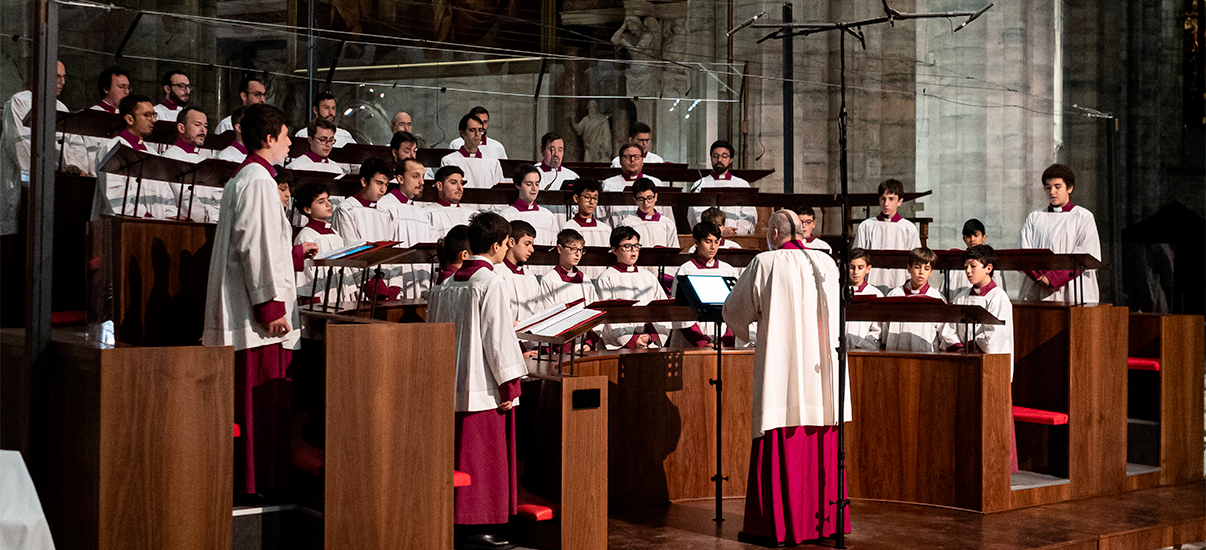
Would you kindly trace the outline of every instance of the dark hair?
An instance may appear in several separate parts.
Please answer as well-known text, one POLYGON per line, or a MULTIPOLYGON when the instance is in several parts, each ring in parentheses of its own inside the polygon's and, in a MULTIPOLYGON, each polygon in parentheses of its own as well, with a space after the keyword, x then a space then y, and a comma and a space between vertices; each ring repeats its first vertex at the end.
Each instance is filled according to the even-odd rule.
POLYGON ((639 244, 640 237, 639 233, 632 227, 620 225, 612 230, 609 241, 612 248, 616 248, 624 241, 632 238, 636 238, 639 244))
POLYGON ((928 264, 932 266, 937 261, 937 255, 930 249, 926 247, 918 247, 909 251, 909 261, 908 265, 921 264, 928 264))
POLYGON ((815 212, 813 208, 805 205, 789 208, 799 216, 809 216, 815 218, 815 212))
POLYGON ((308 137, 314 137, 318 129, 326 129, 336 132, 336 127, 334 123, 322 117, 316 117, 310 121, 307 128, 307 133, 308 137))
POLYGON ((602 190, 602 185, 598 180, 585 178, 581 178, 574 181, 572 185, 572 190, 575 195, 581 195, 586 191, 595 191, 601 194, 602 190))
POLYGON ((442 266, 446 266, 455 262, 458 258, 461 251, 468 251, 471 253, 469 241, 469 226, 461 224, 451 228, 445 236, 438 241, 437 246, 437 255, 442 266))
POLYGON ((974 218, 966 221, 962 230, 962 235, 965 237, 971 237, 978 233, 985 235, 987 235, 984 224, 979 220, 974 218))
POLYGON ((326 100, 330 100, 335 101, 336 99, 334 95, 328 91, 326 92, 322 92, 314 96, 312 103, 312 107, 316 108, 320 106, 321 102, 326 100))
POLYGON ((643 122, 638 121, 631 125, 629 131, 628 137, 633 138, 642 133, 650 133, 651 135, 652 131, 649 125, 643 122))
POLYGON ((297 187, 293 197, 295 207, 299 210, 310 207, 314 201, 322 194, 326 193, 329 195, 328 185, 322 181, 310 181, 306 181, 297 187))
POLYGON ((504 243, 511 233, 511 224, 499 214, 491 212, 479 212, 471 218, 469 226, 469 239, 470 251, 474 254, 481 254, 488 253, 493 245, 504 243))
POLYGON ((1062 179, 1069 190, 1075 187, 1075 175, 1071 168, 1065 165, 1059 164, 1052 164, 1043 171, 1041 178, 1042 183, 1046 183, 1048 180, 1056 178, 1062 179))
POLYGON ((240 81, 239 88, 240 93, 249 93, 249 87, 252 82, 258 82, 266 88, 266 84, 264 80, 257 76, 246 76, 240 81))
POLYGON ((996 255, 994 249, 988 245, 983 244, 971 246, 965 251, 963 255, 964 262, 971 260, 976 260, 983 266, 993 265, 995 269, 996 255))
POLYGON ((388 162, 379 158, 373 157, 365 160, 360 168, 359 175, 362 180, 366 182, 372 179, 375 175, 380 174, 384 175, 387 179, 392 179, 394 174, 393 170, 388 162))
POLYGON ((98 75, 97 82, 97 91, 99 97, 104 97, 112 85, 112 78, 115 76, 125 76, 129 79, 129 73, 120 67, 115 65, 105 69, 98 75))
POLYGON ((476 115, 472 114, 467 114, 461 118, 458 125, 458 131, 462 132, 467 130, 467 126, 470 120, 476 121, 480 124, 484 124, 476 115))
POLYGON ((138 104, 144 102, 153 104, 152 100, 148 97, 144 95, 131 93, 121 100, 118 106, 119 114, 123 116, 128 115, 132 115, 137 105, 138 104))
POLYGON ((448 165, 440 168, 434 175, 434 179, 441 182, 446 181, 451 175, 456 174, 460 175, 464 178, 464 171, 459 167, 455 165, 448 165))
POLYGON ((481 106, 474 106, 468 113, 469 115, 473 115, 475 116, 483 114, 489 115, 488 111, 485 107, 481 106))
POLYGON ((240 123, 244 143, 249 152, 266 148, 268 136, 277 137, 281 131, 282 126, 286 124, 286 119, 283 113, 276 107, 266 104, 256 104, 246 108, 240 123))
POLYGON ((883 195, 888 193, 897 195, 899 197, 903 197, 904 191, 903 183, 898 180, 892 179, 888 179, 881 183, 878 188, 878 195, 883 195))
POLYGON ((405 158, 403 162, 395 166, 394 170, 396 175, 406 172, 406 166, 408 162, 412 162, 419 165, 420 167, 425 168, 425 167, 421 162, 414 158, 405 158))
POLYGON ((162 86, 171 86, 172 82, 171 81, 173 76, 177 75, 181 75, 187 78, 187 74, 181 71, 177 70, 166 72, 162 78, 162 86))
POLYGON ((701 213, 700 221, 707 221, 713 223, 719 227, 724 225, 727 217, 726 213, 721 209, 717 207, 709 207, 701 213))
POLYGON ((510 237, 517 241, 525 236, 536 237, 536 230, 529 222, 519 219, 510 221, 510 237))
POLYGON ((557 244, 561 246, 566 246, 574 242, 581 242, 586 243, 584 238, 578 231, 568 228, 560 231, 557 236, 557 244))
POLYGON ((634 196, 645 191, 653 191, 656 195, 656 185, 648 178, 638 178, 633 184, 630 190, 634 196))
POLYGON ((562 136, 555 132, 548 132, 542 136, 541 140, 541 144, 540 148, 542 151, 550 145, 553 141, 560 140, 564 141, 562 136))
POLYGON ((640 147, 634 144, 626 143, 620 147, 617 156, 622 157, 625 151, 631 148, 634 148, 640 151, 640 147))
POLYGON ((853 262, 853 261, 862 258, 869 265, 871 265, 871 257, 869 253, 866 249, 856 247, 850 249, 850 261, 853 262))
POLYGON ((391 150, 396 150, 405 143, 411 143, 418 144, 417 140, 412 133, 404 131, 399 131, 394 133, 391 139, 390 146, 391 150))
POLYGON ((243 117, 247 107, 240 106, 232 112, 230 116, 232 129, 234 125, 240 125, 243 117))
POLYGON ((720 227, 711 222, 705 221, 701 221, 692 228, 692 238, 697 241, 702 241, 709 235, 714 236, 718 239, 722 237, 720 227))
POLYGON ((727 141, 723 140, 717 140, 711 144, 709 150, 709 154, 718 148, 722 148, 726 149, 729 153, 730 157, 733 157, 735 154, 735 150, 733 146, 727 141))
POLYGON ((202 110, 196 107, 190 106, 182 109, 177 115, 177 122, 182 123, 186 122, 188 114, 192 112, 197 112, 205 114, 202 110))
POLYGON ((534 165, 527 163, 522 163, 516 167, 513 173, 512 180, 514 184, 518 186, 529 173, 537 173, 539 176, 539 170, 534 165))

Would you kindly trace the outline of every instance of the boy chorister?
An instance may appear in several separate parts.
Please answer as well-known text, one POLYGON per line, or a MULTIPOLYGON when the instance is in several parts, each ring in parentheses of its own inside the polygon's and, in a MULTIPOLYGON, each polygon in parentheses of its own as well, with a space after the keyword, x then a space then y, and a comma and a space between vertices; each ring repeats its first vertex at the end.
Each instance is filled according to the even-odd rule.
POLYGON ((453 227, 457 225, 468 225, 471 216, 478 211, 460 203, 464 188, 464 172, 459 166, 443 166, 435 173, 435 181, 438 197, 436 203, 427 206, 426 210, 430 218, 431 230, 437 235, 445 235, 453 227))
MULTIPOLYGON (((878 191, 881 213, 875 217, 865 220, 859 224, 853 246, 871 251, 880 250, 910 250, 921 246, 918 230, 915 225, 898 214, 897 210, 903 203, 903 185, 899 180, 889 179, 880 184, 878 191)), ((878 269, 868 275, 870 283, 885 289, 891 289, 899 286, 909 280, 909 275, 900 269, 878 269)))
POLYGON ((287 370, 299 340, 295 282, 295 272, 302 269, 303 260, 318 250, 315 243, 292 246, 292 229, 283 209, 272 165, 283 162, 291 144, 283 112, 269 105, 255 105, 246 110, 242 123, 246 143, 253 152, 225 186, 208 277, 203 338, 203 345, 235 347, 235 422, 242 428, 243 436, 235 441, 236 492, 243 494, 262 493, 282 487, 288 475, 291 393, 287 370))
MULTIPOLYGON (((641 247, 639 234, 632 227, 620 226, 613 230, 611 236, 611 251, 617 261, 595 280, 599 300, 625 299, 641 302, 666 299, 665 293, 653 272, 636 267, 641 247)), ((601 330, 602 341, 608 349, 661 347, 666 345, 670 327, 668 323, 647 323, 643 324, 604 324, 601 330)))
POLYGON ((512 310, 512 322, 530 317, 542 309, 542 300, 539 280, 525 264, 534 250, 534 241, 538 233, 528 222, 521 220, 510 221, 511 229, 511 245, 500 265, 495 266, 495 270, 504 280, 504 290, 512 310))
MULTIPOLYGON (((941 323, 922 322, 914 323, 891 322, 886 325, 884 340, 886 350, 895 351, 934 352, 940 344, 939 332, 945 326, 941 323)), ((937 257, 929 248, 918 247, 910 251, 908 270, 909 280, 902 285, 895 287, 888 293, 888 297, 928 297, 946 301, 938 290, 927 284, 937 257)))
POLYGON ((454 165, 463 169, 464 185, 471 188, 488 189, 503 181, 505 176, 497 156, 489 154, 484 154, 481 145, 485 135, 485 129, 481 119, 477 115, 467 114, 461 118, 458 127, 460 135, 464 142, 459 148, 441 159, 441 166, 449 166, 454 165))
POLYGON ((647 178, 640 178, 632 186, 632 192, 637 211, 623 218, 621 225, 631 227, 638 233, 643 247, 668 247, 679 248, 677 229, 673 220, 656 211, 657 194, 655 184, 647 178))
MULTIPOLYGON (((318 245, 317 254, 323 254, 344 246, 344 240, 331 226, 330 222, 333 212, 326 184, 317 180, 300 184, 294 203, 309 218, 309 222, 299 231, 294 239, 294 245, 312 241, 318 245)), ((311 259, 306 259, 303 270, 297 274, 296 283, 299 300, 304 304, 313 301, 321 302, 327 294, 327 268, 316 269, 311 259)), ((333 279, 329 291, 333 304, 340 291, 336 286, 338 282, 338 270, 332 270, 333 279)))
MULTIPOLYGON (((414 200, 421 195, 424 183, 425 167, 418 161, 412 158, 405 158, 396 167, 395 179, 398 185, 386 193, 377 203, 377 209, 389 214, 393 231, 392 240, 400 241, 398 246, 408 248, 421 243, 431 243, 437 241, 437 237, 432 231, 429 213, 414 200)), ((431 280, 431 268, 426 264, 404 264, 396 267, 397 276, 394 283, 402 288, 400 297, 407 299, 421 298, 430 288, 431 280)))
MULTIPOLYGON (((574 193, 573 198, 576 205, 576 214, 562 225, 562 229, 571 229, 577 231, 585 241, 585 246, 592 247, 609 247, 612 228, 604 219, 599 217, 598 203, 602 187, 598 180, 586 179, 578 179, 572 183, 574 193)), ((602 274, 606 267, 602 266, 584 266, 579 268, 592 280, 602 274)))
MULTIPOLYGON (((1044 248, 1056 253, 1086 253, 1097 259, 1101 258, 1100 242, 1094 217, 1087 209, 1073 204, 1070 200, 1070 194, 1074 191, 1075 175, 1069 167, 1059 164, 1053 164, 1042 173, 1042 183, 1050 204, 1047 208, 1030 213, 1021 229, 1021 248, 1044 248)), ((1050 270, 1046 271, 1031 271, 1023 281, 1019 294, 1019 299, 1034 301, 1054 301, 1069 304, 1078 303, 1080 299, 1078 287, 1083 288, 1083 302, 1093 304, 1099 302, 1099 292, 1095 270, 1089 270, 1077 277, 1073 271, 1050 270)))
MULTIPOLYGON (((709 207, 703 211, 700 217, 701 221, 712 223, 721 228, 722 234, 723 232, 727 218, 727 214, 721 209, 717 207, 709 207)), ((722 237, 719 244, 719 248, 724 249, 738 249, 743 248, 736 242, 722 237)), ((694 244, 688 253, 694 253, 695 249, 694 244)))
MULTIPOLYGON (((344 238, 345 246, 363 242, 394 241, 395 232, 390 214, 377 208, 377 202, 385 195, 389 181, 393 176, 393 171, 387 162, 378 158, 370 158, 365 160, 359 172, 361 188, 352 196, 341 202, 335 210, 332 225, 333 229, 344 238)), ((379 284, 374 284, 376 294, 394 299, 400 292, 399 284, 401 280, 397 265, 379 266, 385 279, 379 284)), ((376 274, 374 269, 369 269, 370 284, 376 274)), ((360 274, 356 274, 360 283, 360 274)))
POLYGON ((494 533, 516 513, 518 499, 513 408, 520 394, 520 378, 527 374, 525 360, 514 332, 512 317, 505 293, 505 281, 495 270, 507 253, 511 225, 497 214, 487 212, 475 215, 469 226, 470 247, 473 253, 451 279, 444 282, 434 322, 452 322, 456 328, 455 469, 470 474, 473 484, 455 489, 454 522, 458 528, 458 546, 510 547, 494 533))
POLYGON ((1010 355, 1011 381, 1013 370, 1013 356, 1012 306, 1008 295, 992 279, 996 259, 995 252, 990 246, 981 244, 969 247, 964 254, 965 276, 970 286, 963 289, 953 300, 954 304, 980 305, 996 318, 1005 321, 1005 325, 992 325, 976 324, 974 334, 966 324, 951 325, 943 334, 943 348, 972 345, 974 341, 975 351, 1010 355))
MULTIPOLYGON (((691 260, 683 264, 677 269, 677 275, 710 275, 732 277, 738 277, 737 270, 731 265, 716 258, 720 245, 722 231, 720 227, 710 222, 700 222, 693 227, 692 234, 695 243, 691 260)), ((712 345, 716 330, 715 323, 675 323, 675 330, 671 337, 671 346, 677 346, 685 344, 700 347, 712 345)), ((733 332, 726 330, 721 339, 725 345, 733 346, 733 332)), ((671 291, 671 297, 677 296, 678 278, 675 277, 671 291)))
POLYGON ((828 243, 818 238, 813 234, 815 229, 816 221, 815 212, 813 208, 809 206, 801 206, 794 210, 797 214, 801 222, 804 237, 802 240, 806 248, 820 251, 828 253, 832 253, 832 249, 828 243))
MULTIPOLYGON (((542 277, 541 284, 542 307, 545 309, 582 299, 587 306, 599 299, 593 280, 577 267, 583 255, 585 242, 584 237, 574 229, 565 229, 558 233, 556 249, 559 255, 558 264, 553 270, 542 277)), ((598 336, 592 331, 585 336, 582 351, 589 351, 598 347, 598 336)))
MULTIPOLYGON (((849 277, 852 290, 854 295, 866 295, 878 297, 883 297, 882 292, 876 287, 868 283, 866 277, 872 268, 871 259, 866 250, 854 247, 850 252, 849 277)), ((870 350, 874 351, 880 349, 880 339, 883 326, 882 323, 866 321, 847 321, 846 330, 850 349, 870 350)))
POLYGON ((512 204, 502 210, 500 214, 509 221, 522 220, 534 227, 538 236, 535 245, 543 247, 552 247, 555 243, 555 237, 559 229, 558 217, 548 209, 535 204, 540 190, 541 179, 540 170, 531 164, 524 163, 518 166, 513 174, 513 181, 519 193, 518 199, 512 204))
POLYGON ((439 300, 439 296, 443 283, 449 280, 468 258, 472 255, 469 248, 468 225, 457 225, 450 230, 447 235, 437 241, 437 254, 440 264, 440 269, 433 282, 427 296, 427 303, 425 321, 434 322, 439 300))
MULTIPOLYGON (((966 221, 962 230, 962 238, 967 248, 986 244, 987 235, 985 226, 980 220, 973 218, 966 221)), ((952 299, 969 286, 965 278, 957 275, 951 275, 945 293, 948 298, 952 299)), ((1000 272, 994 268, 991 274, 993 282, 1004 291, 1004 281, 1000 272)))

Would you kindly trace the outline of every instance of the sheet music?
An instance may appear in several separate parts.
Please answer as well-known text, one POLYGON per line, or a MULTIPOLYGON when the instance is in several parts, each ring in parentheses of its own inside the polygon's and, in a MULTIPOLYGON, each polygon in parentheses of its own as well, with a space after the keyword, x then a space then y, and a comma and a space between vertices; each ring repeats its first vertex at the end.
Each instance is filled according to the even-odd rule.
MULTIPOLYGON (((585 309, 585 303, 579 303, 571 307, 567 307, 554 315, 547 317, 543 320, 530 326, 523 331, 535 335, 545 335, 549 328, 557 324, 563 317, 563 315, 573 315, 576 311, 581 311, 585 309)), ((555 336, 557 333, 553 333, 555 336)))
POLYGON ((558 316, 551 320, 549 325, 537 332, 532 333, 539 336, 557 337, 579 325, 599 316, 603 315, 604 312, 597 310, 586 309, 582 306, 575 306, 572 313, 568 313, 562 316, 558 316))
POLYGON ((585 299, 580 299, 566 304, 559 304, 538 312, 530 317, 519 321, 516 326, 516 332, 525 332, 531 329, 533 325, 546 320, 555 315, 564 311, 568 308, 581 303, 585 299))
POLYGON ((359 242, 332 250, 324 254, 317 255, 314 259, 318 260, 337 259, 344 257, 355 252, 365 250, 371 247, 366 241, 359 241, 359 242))

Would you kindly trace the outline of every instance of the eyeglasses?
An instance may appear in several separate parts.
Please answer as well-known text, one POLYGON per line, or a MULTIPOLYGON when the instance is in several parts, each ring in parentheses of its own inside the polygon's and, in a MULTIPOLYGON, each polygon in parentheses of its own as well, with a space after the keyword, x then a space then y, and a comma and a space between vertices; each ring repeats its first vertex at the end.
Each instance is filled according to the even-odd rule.
POLYGON ((637 202, 642 204, 653 203, 656 201, 656 195, 652 195, 647 197, 634 197, 637 202))
POLYGON ((731 159, 732 157, 727 153, 723 153, 719 154, 711 154, 711 159, 731 159))
POLYGON ((584 248, 580 247, 561 247, 573 255, 582 255, 584 252, 584 248))
POLYGON ((640 251, 642 247, 639 243, 631 243, 627 244, 622 244, 617 246, 618 249, 628 252, 640 251))
POLYGON ((247 94, 251 97, 258 98, 262 98, 266 96, 266 92, 260 91, 254 91, 247 94))
POLYGON ((599 199, 598 195, 594 196, 579 195, 579 199, 583 202, 590 203, 597 203, 599 199))
POLYGON ((641 155, 636 155, 630 154, 628 155, 623 155, 622 154, 621 159, 630 161, 636 159, 641 158, 641 155))
POLYGON ((171 84, 171 87, 179 89, 182 89, 191 90, 192 87, 191 84, 183 83, 177 83, 175 84, 171 84))
POLYGON ((317 137, 313 139, 322 144, 334 144, 336 140, 334 137, 319 138, 317 137))

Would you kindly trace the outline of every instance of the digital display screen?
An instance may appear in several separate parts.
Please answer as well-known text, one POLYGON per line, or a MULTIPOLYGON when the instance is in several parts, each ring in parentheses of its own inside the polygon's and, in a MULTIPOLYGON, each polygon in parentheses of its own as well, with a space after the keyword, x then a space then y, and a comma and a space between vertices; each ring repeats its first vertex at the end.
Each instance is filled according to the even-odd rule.
POLYGON ((730 289, 724 278, 720 276, 700 275, 687 275, 687 278, 702 304, 723 305, 730 293, 730 289))

